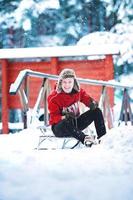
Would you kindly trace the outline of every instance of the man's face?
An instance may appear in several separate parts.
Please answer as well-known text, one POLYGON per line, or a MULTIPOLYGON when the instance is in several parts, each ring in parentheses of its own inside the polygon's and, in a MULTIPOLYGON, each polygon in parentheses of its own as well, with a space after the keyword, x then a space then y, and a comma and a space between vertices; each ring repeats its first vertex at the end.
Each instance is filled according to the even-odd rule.
POLYGON ((72 78, 65 78, 67 79, 63 79, 62 82, 62 88, 65 93, 71 93, 72 90, 74 85, 74 79, 72 78))

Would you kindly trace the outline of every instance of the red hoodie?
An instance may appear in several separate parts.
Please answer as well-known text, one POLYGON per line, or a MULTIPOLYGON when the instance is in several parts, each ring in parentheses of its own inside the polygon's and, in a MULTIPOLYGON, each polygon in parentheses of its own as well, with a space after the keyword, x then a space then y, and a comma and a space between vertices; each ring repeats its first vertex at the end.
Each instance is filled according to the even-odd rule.
POLYGON ((67 93, 63 92, 57 93, 57 92, 55 89, 48 97, 48 107, 50 114, 50 122, 49 120, 50 125, 57 124, 58 122, 62 120, 62 111, 67 108, 70 108, 71 111, 75 112, 75 115, 79 115, 79 111, 78 102, 80 102, 84 103, 88 108, 92 99, 83 89, 79 89, 81 90, 79 92, 71 93, 67 93))

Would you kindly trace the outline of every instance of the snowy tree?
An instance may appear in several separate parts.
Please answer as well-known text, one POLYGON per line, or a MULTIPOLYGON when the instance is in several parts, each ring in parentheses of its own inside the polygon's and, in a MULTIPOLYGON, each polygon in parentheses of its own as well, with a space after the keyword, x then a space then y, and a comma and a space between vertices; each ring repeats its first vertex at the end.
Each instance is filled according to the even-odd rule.
POLYGON ((133 46, 132 41, 133 23, 133 19, 132 12, 133 4, 132 0, 66 0, 9 0, 0 0, 0 44, 1 48, 12 47, 12 48, 19 47, 31 47, 46 46, 65 45, 69 45, 76 44, 79 40, 79 39, 88 34, 98 32, 102 34, 106 31, 118 35, 117 42, 122 45, 123 59, 119 59, 117 62, 117 66, 123 66, 123 68, 119 68, 119 73, 127 72, 132 69, 132 52, 133 46))
POLYGON ((122 74, 128 74, 132 72, 133 72, 132 64, 133 62, 133 42, 132 38, 133 32, 133 14, 132 16, 133 2, 130 0, 126 0, 120 1, 122 0, 105 0, 104 2, 106 6, 106 23, 105 21, 106 26, 105 30, 108 30, 106 31, 102 31, 98 32, 92 31, 94 32, 90 34, 88 34, 79 40, 78 44, 94 44, 96 41, 101 44, 110 43, 118 44, 120 46, 121 56, 115 58, 115 75, 118 76, 122 74))
POLYGON ((45 14, 43 19, 42 15, 42 13, 46 13, 46 10, 55 9, 59 7, 59 3, 58 0, 53 1, 51 0, 39 0, 41 1, 35 0, 28 0, 30 1, 24 0, 19 1, 15 0, 6 1, 2 0, 4 1, 0 1, 0 9, 1 7, 0 14, 0 22, 1 28, 0 35, 1 41, 5 42, 1 43, 1 47, 17 47, 38 46, 39 40, 40 39, 36 36, 39 36, 38 31, 39 30, 40 32, 40 28, 38 29, 39 23, 41 27, 43 23, 45 20, 45 29, 43 30, 48 30, 47 25, 48 25, 50 21, 46 20, 47 18, 45 14), (39 19, 42 19, 42 21, 39 21, 39 19))
POLYGON ((18 1, 12 0, 5 4, 5 1, 1 1, 1 7, 2 9, 0 13, 1 17, 1 21, 0 22, 2 31, 0 37, 4 39, 5 43, 0 44, 4 47, 10 47, 43 46, 47 46, 50 42, 53 36, 53 45, 67 45, 76 44, 79 38, 90 32, 106 30, 106 25, 105 21, 106 11, 105 2, 101 0, 95 0, 91 1, 85 0, 68 0, 70 1, 63 0, 59 0, 54 6, 52 1, 40 0, 42 1, 33 0, 25 1, 27 0, 18 1), (43 44, 42 41, 46 36, 48 42, 43 44), (45 2, 50 3, 45 6, 45 2), (5 35, 8 37, 5 40, 5 35))

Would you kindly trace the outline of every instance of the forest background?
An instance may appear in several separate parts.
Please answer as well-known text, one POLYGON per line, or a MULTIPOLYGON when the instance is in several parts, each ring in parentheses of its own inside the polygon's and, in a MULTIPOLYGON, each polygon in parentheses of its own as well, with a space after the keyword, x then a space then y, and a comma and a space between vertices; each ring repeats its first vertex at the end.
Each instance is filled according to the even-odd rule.
POLYGON ((103 33, 117 34, 117 41, 124 45, 125 51, 127 53, 123 60, 119 62, 115 62, 115 77, 133 72, 133 66, 132 68, 133 58, 133 41, 132 37, 133 33, 133 0, 66 0, 0 0, 0 48, 15 48, 32 47, 36 47, 72 45, 76 45, 79 40, 86 35, 98 32, 103 33))

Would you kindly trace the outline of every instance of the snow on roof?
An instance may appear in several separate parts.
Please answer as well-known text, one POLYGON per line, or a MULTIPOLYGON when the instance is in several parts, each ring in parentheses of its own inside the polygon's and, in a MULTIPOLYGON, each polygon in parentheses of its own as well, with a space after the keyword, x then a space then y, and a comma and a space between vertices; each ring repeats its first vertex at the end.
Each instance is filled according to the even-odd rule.
POLYGON ((121 24, 117 25, 118 30, 116 31, 115 32, 115 33, 103 31, 104 32, 96 32, 90 33, 86 35, 81 38, 80 39, 77 43, 77 45, 93 45, 97 44, 97 48, 101 48, 102 45, 105 44, 108 46, 108 45, 112 44, 118 45, 120 50, 120 55, 122 56, 118 56, 114 58, 114 64, 115 62, 117 66, 121 66, 125 64, 125 62, 129 64, 132 64, 133 60, 133 45, 132 34, 133 36, 132 26, 131 28, 129 23, 128 25, 127 23, 127 30, 130 28, 130 31, 125 32, 122 24, 120 25, 121 24))
POLYGON ((46 47, 28 48, 20 48, 4 49, 0 49, 0 59, 4 59, 22 58, 28 58, 47 57, 59 57, 76 56, 85 56, 108 55, 116 55, 120 54, 120 49, 118 45, 100 45, 99 47, 96 45, 84 45, 78 46, 74 45, 76 46, 62 46, 46 47))

